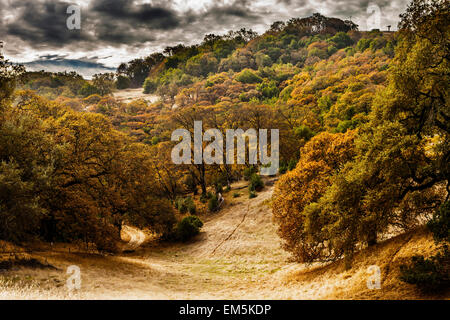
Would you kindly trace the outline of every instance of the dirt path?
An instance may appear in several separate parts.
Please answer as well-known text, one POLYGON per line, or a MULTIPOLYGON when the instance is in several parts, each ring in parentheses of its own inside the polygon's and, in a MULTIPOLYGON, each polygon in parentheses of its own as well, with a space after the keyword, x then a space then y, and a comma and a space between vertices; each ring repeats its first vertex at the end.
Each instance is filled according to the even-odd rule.
POLYGON ((153 103, 159 100, 159 97, 156 95, 148 94, 144 94, 142 88, 138 88, 136 89, 132 89, 120 90, 113 93, 113 95, 118 101, 128 103, 132 101, 133 100, 139 99, 143 99, 151 103, 153 103))

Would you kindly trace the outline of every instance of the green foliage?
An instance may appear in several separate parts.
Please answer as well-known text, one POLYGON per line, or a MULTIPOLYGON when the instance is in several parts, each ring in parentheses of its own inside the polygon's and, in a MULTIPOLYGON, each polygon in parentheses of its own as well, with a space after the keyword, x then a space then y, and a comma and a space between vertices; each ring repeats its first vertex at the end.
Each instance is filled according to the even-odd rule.
POLYGON ((337 52, 339 50, 334 46, 329 46, 327 49, 327 54, 330 56, 337 52))
POLYGON ((278 96, 279 92, 276 81, 272 80, 273 81, 269 81, 265 80, 265 81, 261 83, 257 86, 257 90, 261 92, 264 97, 268 98, 272 98, 278 96))
POLYGON ((127 77, 120 75, 119 75, 116 80, 116 88, 120 90, 129 88, 131 85, 131 80, 127 77))
POLYGON ((257 168, 253 166, 252 166, 245 168, 243 174, 245 180, 248 181, 251 179, 252 175, 257 173, 257 168))
POLYGON ((287 169, 288 171, 292 171, 296 166, 297 165, 297 161, 295 159, 291 159, 288 163, 287 169))
POLYGON ((305 125, 301 125, 301 126, 295 128, 294 130, 295 134, 298 139, 302 139, 306 142, 310 140, 315 134, 309 127, 305 125))
POLYGON ((450 286, 450 275, 449 271, 450 265, 450 251, 446 245, 443 250, 434 256, 426 259, 422 256, 416 256, 412 257, 411 266, 403 265, 400 268, 400 280, 410 284, 416 285, 420 290, 426 293, 438 293, 447 290, 450 286))
POLYGON ((215 194, 211 196, 208 202, 208 208, 210 212, 214 212, 217 211, 219 203, 218 200, 218 198, 215 194))
POLYGON ((450 240, 450 202, 446 201, 435 212, 432 219, 428 222, 427 226, 434 236, 436 243, 444 243, 440 250, 437 254, 426 259, 422 256, 416 256, 412 257, 410 265, 400 265, 400 280, 410 284, 414 284, 421 290, 427 293, 434 293, 446 290, 450 287, 450 252, 448 248, 448 244, 450 240))
POLYGON ((433 234, 434 238, 436 242, 450 242, 450 201, 445 201, 439 208, 439 209, 434 212, 433 217, 428 223, 427 225, 429 229, 433 234))
POLYGON ((97 88, 98 92, 101 96, 107 95, 111 93, 114 87, 114 74, 112 73, 105 73, 103 74, 95 74, 92 79, 92 83, 95 88, 97 88))
POLYGON ((279 96, 282 100, 286 101, 290 99, 291 98, 291 94, 294 88, 293 86, 288 86, 282 90, 279 96))
POLYGON ((241 194, 238 192, 234 192, 233 194, 233 198, 237 198, 240 197, 241 194))
POLYGON ((200 201, 203 203, 209 202, 207 201, 213 197, 213 194, 210 192, 206 192, 208 193, 203 193, 200 198, 200 201))
POLYGON ((155 92, 157 88, 157 83, 154 81, 150 79, 146 79, 144 83, 143 89, 145 94, 150 94, 155 92))
POLYGON ((371 41, 373 40, 364 38, 359 40, 356 46, 356 50, 359 51, 363 52, 364 51, 370 47, 371 43, 371 41))
POLYGON ((250 191, 249 194, 249 199, 252 199, 257 197, 257 195, 255 191, 250 191))
POLYGON ((257 66, 260 68, 263 67, 267 67, 272 65, 273 63, 271 58, 267 55, 261 52, 258 52, 255 56, 257 66))
POLYGON ((87 83, 85 84, 84 84, 82 88, 81 87, 78 93, 80 95, 83 97, 87 97, 93 95, 100 94, 100 90, 92 84, 87 83))
POLYGON ((157 67, 162 61, 165 57, 160 53, 155 53, 143 59, 135 59, 127 63, 123 63, 118 67, 117 72, 118 77, 127 77, 130 81, 130 86, 134 88, 141 87, 148 76, 152 68, 157 67))
POLYGON ((190 197, 186 197, 188 198, 180 198, 176 199, 175 204, 175 208, 179 210, 181 212, 180 213, 184 214, 188 212, 191 214, 195 214, 196 212, 196 207, 194 202, 192 198, 190 197))
POLYGON ((279 167, 278 172, 280 175, 284 174, 288 171, 288 167, 286 163, 285 162, 281 162, 279 167))
POLYGON ((348 131, 346 130, 354 129, 358 126, 359 122, 356 120, 342 120, 344 121, 340 121, 338 125, 333 131, 335 133, 344 133, 348 131))
POLYGON ((250 178, 249 191, 261 191, 264 187, 264 183, 260 175, 253 173, 250 178))
POLYGON ((50 99, 55 99, 61 96, 72 98, 80 96, 79 92, 84 85, 88 83, 82 76, 74 72, 65 72, 53 73, 40 71, 38 72, 26 72, 21 75, 19 81, 19 86, 23 89, 28 89, 33 90, 42 95, 50 99))
POLYGON ((177 225, 175 229, 175 235, 177 240, 184 242, 188 241, 194 237, 199 234, 200 230, 203 225, 203 222, 196 216, 192 215, 182 219, 177 225))
POLYGON ((261 83, 263 80, 254 72, 250 69, 245 69, 237 75, 236 78, 237 81, 248 84, 261 83))
POLYGON ((330 43, 334 43, 334 46, 338 49, 346 48, 347 47, 353 45, 353 41, 350 36, 346 33, 342 32, 339 32, 336 34, 328 40, 330 43))

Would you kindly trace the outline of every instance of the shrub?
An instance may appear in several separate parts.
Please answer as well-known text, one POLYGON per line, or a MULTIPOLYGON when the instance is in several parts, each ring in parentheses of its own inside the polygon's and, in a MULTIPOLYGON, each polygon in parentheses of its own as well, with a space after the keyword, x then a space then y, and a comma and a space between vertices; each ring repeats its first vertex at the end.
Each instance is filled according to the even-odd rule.
POLYGON ((327 50, 328 55, 330 55, 330 56, 337 52, 339 50, 334 46, 332 45, 328 47, 327 50))
POLYGON ((79 90, 78 94, 84 97, 87 97, 96 94, 100 94, 100 92, 98 88, 88 83, 87 83, 83 85, 83 87, 79 90))
POLYGON ((240 197, 240 193, 239 192, 235 192, 234 194, 233 192, 233 198, 237 198, 240 197))
POLYGON ((257 197, 257 195, 255 191, 250 191, 249 195, 249 199, 252 199, 257 197))
POLYGON ((176 235, 177 240, 185 242, 191 239, 197 235, 199 234, 200 230, 203 225, 203 222, 196 216, 192 215, 184 218, 177 224, 175 233, 176 235))
POLYGON ((159 137, 155 136, 153 138, 152 136, 151 143, 153 145, 157 145, 160 141, 159 137))
POLYGON ((261 178, 258 174, 253 174, 251 177, 249 187, 249 191, 261 191, 264 187, 264 183, 261 178))
POLYGON ((216 184, 215 183, 215 187, 216 193, 223 193, 223 186, 220 182, 216 184))
POLYGON ((257 171, 255 167, 251 166, 252 167, 245 168, 243 173, 244 177, 245 180, 248 181, 250 180, 252 175, 256 173, 257 171))
POLYGON ((436 242, 447 241, 445 242, 450 242, 450 202, 446 201, 434 214, 432 219, 428 222, 427 226, 432 233, 436 242))
POLYGON ((146 94, 154 93, 156 90, 157 86, 156 82, 149 79, 146 79, 143 86, 144 92, 146 94))
POLYGON ((120 90, 129 88, 131 84, 131 80, 127 77, 121 75, 117 77, 116 84, 116 88, 120 90))
POLYGON ((297 161, 295 159, 291 159, 289 162, 287 167, 288 171, 293 171, 291 170, 295 169, 296 165, 297 165, 297 161))
POLYGON ((447 200, 434 214, 432 219, 428 222, 427 226, 433 234, 436 243, 444 243, 440 250, 437 254, 426 259, 422 256, 412 256, 411 265, 400 265, 400 280, 410 284, 416 285, 421 291, 429 293, 435 293, 450 288, 450 253, 448 248, 449 236, 450 204, 447 200))
POLYGON ((209 202, 207 201, 213 197, 211 196, 213 196, 211 192, 207 192, 206 194, 202 194, 200 198, 200 201, 203 203, 209 202))
POLYGON ((210 212, 213 212, 217 210, 218 208, 218 199, 216 195, 212 195, 208 202, 208 208, 210 212))
POLYGON ((191 214, 195 214, 196 212, 196 207, 194 202, 191 197, 186 197, 188 198, 178 198, 175 202, 175 208, 179 210, 181 212, 180 213, 184 214, 188 212, 191 214))
POLYGON ((400 279, 407 283, 416 285, 422 292, 432 293, 441 291, 450 287, 450 275, 449 271, 450 265, 450 253, 447 246, 445 246, 442 252, 440 252, 436 255, 426 259, 422 256, 413 256, 411 266, 403 265, 400 266, 400 273, 401 271, 400 279))
POLYGON ((342 32, 338 32, 336 35, 329 39, 329 43, 330 42, 334 43, 338 50, 352 45, 353 43, 353 41, 350 36, 346 33, 342 32))
POLYGON ((295 128, 294 131, 295 135, 300 139, 304 139, 306 142, 310 140, 311 138, 315 136, 315 134, 308 126, 302 125, 300 126, 295 128))

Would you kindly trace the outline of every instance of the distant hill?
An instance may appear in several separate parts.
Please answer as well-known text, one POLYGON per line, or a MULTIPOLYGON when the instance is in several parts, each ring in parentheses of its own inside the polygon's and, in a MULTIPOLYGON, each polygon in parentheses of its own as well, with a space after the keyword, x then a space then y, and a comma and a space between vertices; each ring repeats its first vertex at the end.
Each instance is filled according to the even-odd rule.
POLYGON ((102 64, 88 61, 69 59, 50 59, 46 60, 38 60, 22 64, 27 68, 28 71, 39 71, 43 70, 49 72, 61 72, 68 71, 66 72, 75 71, 84 77, 84 78, 89 79, 95 74, 99 73, 114 72, 116 68, 111 68, 107 67, 102 64))

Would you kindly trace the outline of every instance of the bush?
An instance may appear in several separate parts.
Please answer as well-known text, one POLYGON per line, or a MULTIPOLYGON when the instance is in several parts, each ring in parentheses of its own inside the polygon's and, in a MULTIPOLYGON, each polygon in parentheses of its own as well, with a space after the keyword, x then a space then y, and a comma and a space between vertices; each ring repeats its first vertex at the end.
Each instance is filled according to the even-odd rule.
POLYGON ((432 233, 436 242, 447 241, 445 242, 450 242, 450 202, 446 201, 434 214, 432 219, 428 222, 427 226, 432 233))
POLYGON ((84 97, 87 97, 96 94, 100 94, 100 90, 96 87, 88 83, 87 83, 83 85, 83 87, 79 90, 78 94, 84 97))
POLYGON ((261 177, 257 174, 253 174, 251 177, 249 187, 249 191, 261 191, 264 187, 264 182, 263 182, 261 177))
POLYGON ((151 143, 153 145, 157 145, 160 141, 159 137, 155 136, 153 138, 152 136, 151 143))
POLYGON ((447 200, 434 214, 432 220, 428 222, 427 226, 433 234, 436 243, 444 243, 440 251, 435 255, 427 259, 422 256, 412 256, 411 265, 400 265, 400 280, 410 284, 416 285, 421 291, 429 293, 436 293, 450 288, 450 253, 448 248, 449 236, 450 205, 447 200))
POLYGON ((403 265, 399 268, 401 273, 400 278, 403 281, 407 283, 416 285, 421 291, 428 293, 434 293, 450 288, 450 278, 449 274, 450 262, 450 254, 447 246, 445 246, 442 252, 440 252, 436 255, 426 259, 422 256, 414 256, 412 259, 412 266, 403 265))
POLYGON ((131 84, 131 80, 127 77, 121 75, 117 77, 116 84, 116 88, 120 90, 129 88, 131 84))
POLYGON ((315 136, 315 134, 308 126, 302 125, 300 126, 295 128, 294 131, 295 135, 300 139, 304 139, 306 142, 310 140, 315 136))
POLYGON ((245 180, 248 181, 250 180, 252 175, 256 173, 257 171, 255 167, 251 166, 252 167, 245 168, 243 173, 244 177, 245 180))
POLYGON ((181 212, 180 213, 184 214, 188 212, 191 214, 195 214, 196 212, 196 207, 194 202, 191 197, 186 197, 188 198, 178 198, 175 202, 175 208, 179 210, 181 212))
POLYGON ((191 239, 197 235, 199 234, 200 230, 203 225, 203 222, 196 216, 192 215, 182 219, 177 225, 176 228, 175 233, 177 240, 185 242, 191 239))
POLYGON ((288 164, 287 169, 289 171, 291 171, 296 168, 297 162, 295 159, 291 159, 288 164))
POLYGON ((213 212, 217 210, 218 208, 218 199, 216 195, 212 195, 208 202, 208 208, 210 212, 213 212))
POLYGON ((146 94, 154 93, 156 91, 157 87, 157 86, 156 82, 149 79, 146 79, 143 86, 144 92, 146 94))
POLYGON ((249 195, 249 199, 252 199, 257 197, 257 195, 255 191, 250 191, 249 195))
POLYGON ((223 193, 223 185, 221 183, 217 183, 216 185, 215 183, 215 187, 216 193, 223 193))
POLYGON ((240 193, 239 192, 235 192, 234 194, 233 192, 233 198, 237 198, 240 197, 240 193))
POLYGON ((211 192, 207 192, 206 194, 202 194, 200 198, 200 201, 203 203, 209 202, 207 201, 213 197, 211 196, 213 196, 211 192))
POLYGON ((286 164, 284 163, 282 163, 279 168, 278 170, 279 174, 285 174, 287 172, 288 168, 286 164))
POLYGON ((329 43, 330 42, 334 43, 337 49, 340 49, 353 45, 353 41, 350 36, 346 33, 342 32, 338 32, 336 35, 329 39, 329 43))

